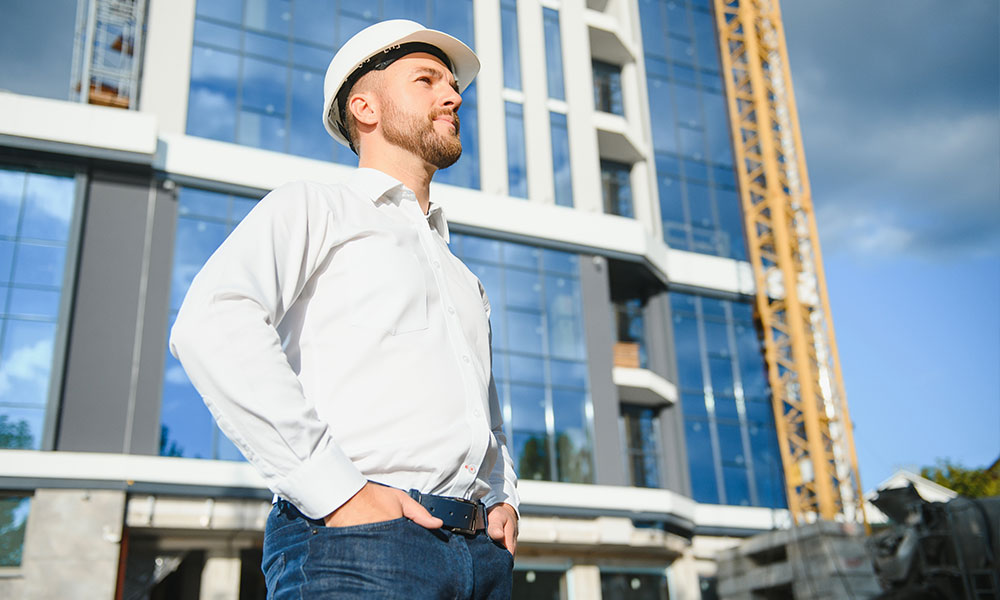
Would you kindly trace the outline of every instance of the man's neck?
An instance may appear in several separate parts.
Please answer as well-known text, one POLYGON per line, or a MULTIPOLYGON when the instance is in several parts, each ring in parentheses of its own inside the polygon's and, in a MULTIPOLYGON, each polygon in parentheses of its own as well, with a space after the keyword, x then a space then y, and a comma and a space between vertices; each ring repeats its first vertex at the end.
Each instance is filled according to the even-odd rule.
POLYGON ((429 210, 429 186, 432 178, 437 169, 422 159, 411 153, 395 146, 386 144, 369 152, 362 151, 359 161, 359 167, 376 169, 393 177, 401 182, 414 193, 423 213, 427 214, 429 210))

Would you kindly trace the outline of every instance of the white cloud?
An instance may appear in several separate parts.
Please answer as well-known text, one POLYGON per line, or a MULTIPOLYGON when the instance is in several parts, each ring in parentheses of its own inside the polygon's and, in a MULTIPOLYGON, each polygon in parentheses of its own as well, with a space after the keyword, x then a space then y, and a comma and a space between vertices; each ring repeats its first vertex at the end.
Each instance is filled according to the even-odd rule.
POLYGON ((186 374, 182 367, 178 365, 173 365, 166 369, 164 376, 165 381, 170 384, 177 385, 189 385, 190 383, 186 374))
POLYGON ((5 396, 18 381, 41 386, 47 386, 52 359, 53 347, 52 339, 44 339, 16 349, 10 356, 5 358, 0 368, 0 397, 5 396))

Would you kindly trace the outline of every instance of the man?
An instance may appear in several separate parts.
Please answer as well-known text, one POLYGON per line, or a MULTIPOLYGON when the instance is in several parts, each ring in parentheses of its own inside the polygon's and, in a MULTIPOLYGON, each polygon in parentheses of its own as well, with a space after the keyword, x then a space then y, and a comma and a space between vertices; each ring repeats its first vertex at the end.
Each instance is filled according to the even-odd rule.
POLYGON ((372 25, 349 40, 334 57, 326 74, 323 121, 330 135, 359 154, 359 170, 342 184, 292 183, 270 192, 251 212, 209 260, 190 286, 171 335, 171 346, 222 429, 262 475, 277 497, 265 530, 263 567, 270 598, 508 598, 517 531, 516 478, 505 440, 491 366, 488 300, 478 279, 447 249, 448 227, 440 208, 429 200, 429 185, 435 170, 452 165, 460 156, 460 94, 479 71, 476 55, 458 40, 410 21, 395 20, 372 25))

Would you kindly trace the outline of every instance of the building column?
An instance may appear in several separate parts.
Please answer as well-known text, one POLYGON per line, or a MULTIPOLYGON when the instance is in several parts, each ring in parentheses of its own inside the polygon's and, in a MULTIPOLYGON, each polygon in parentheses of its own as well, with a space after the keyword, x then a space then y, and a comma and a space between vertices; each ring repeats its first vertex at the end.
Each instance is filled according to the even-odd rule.
POLYGON ((212 550, 207 553, 202 573, 199 600, 239 600, 241 573, 241 561, 238 550, 212 550))
POLYGON ((601 600, 602 596, 601 590, 600 571, 598 567, 594 565, 575 565, 566 573, 570 595, 573 600, 601 600))
POLYGON ((23 582, 23 599, 28 600, 47 600, 55 598, 62 600, 114 600, 116 591, 125 507, 125 493, 121 491, 97 490, 58 490, 40 489, 32 496, 26 530, 22 562, 23 582))
POLYGON ((672 600, 700 600, 701 596, 700 583, 696 560, 693 552, 689 547, 681 557, 677 558, 668 568, 669 593, 672 600))

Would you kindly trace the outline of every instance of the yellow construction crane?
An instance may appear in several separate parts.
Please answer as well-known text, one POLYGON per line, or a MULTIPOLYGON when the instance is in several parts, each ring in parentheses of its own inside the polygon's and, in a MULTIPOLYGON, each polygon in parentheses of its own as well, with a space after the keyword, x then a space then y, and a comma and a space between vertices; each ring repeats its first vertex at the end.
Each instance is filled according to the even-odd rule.
POLYGON ((790 75, 778 0, 714 0, 715 11, 748 247, 756 283, 756 306, 762 330, 780 450, 785 474, 788 506, 797 524, 819 519, 861 522, 864 518, 852 427, 846 403, 790 75))

